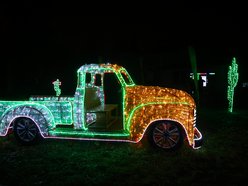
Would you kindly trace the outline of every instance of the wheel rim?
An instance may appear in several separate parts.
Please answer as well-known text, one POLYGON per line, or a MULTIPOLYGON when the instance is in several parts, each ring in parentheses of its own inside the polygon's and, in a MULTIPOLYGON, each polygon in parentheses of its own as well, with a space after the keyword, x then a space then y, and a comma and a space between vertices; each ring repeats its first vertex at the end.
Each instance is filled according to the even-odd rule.
POLYGON ((35 124, 31 119, 27 118, 22 118, 18 120, 16 124, 16 133, 21 140, 27 142, 33 141, 36 137, 38 132, 37 129, 36 125, 35 124))
POLYGON ((173 148, 179 143, 180 137, 180 132, 178 126, 172 123, 168 123, 164 122, 156 125, 153 131, 153 140, 156 145, 160 147, 165 149, 169 149, 173 148))

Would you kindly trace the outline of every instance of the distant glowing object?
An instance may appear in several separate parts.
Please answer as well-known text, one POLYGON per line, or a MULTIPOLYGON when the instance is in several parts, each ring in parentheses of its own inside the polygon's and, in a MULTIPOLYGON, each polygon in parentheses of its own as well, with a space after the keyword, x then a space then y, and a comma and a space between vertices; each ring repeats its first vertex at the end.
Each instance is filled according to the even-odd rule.
POLYGON ((228 111, 231 112, 233 111, 233 104, 234 92, 234 88, 236 87, 238 80, 239 76, 238 71, 238 64, 236 63, 236 59, 235 56, 232 60, 232 64, 233 65, 229 66, 228 77, 228 85, 227 94, 227 98, 229 102, 228 111))

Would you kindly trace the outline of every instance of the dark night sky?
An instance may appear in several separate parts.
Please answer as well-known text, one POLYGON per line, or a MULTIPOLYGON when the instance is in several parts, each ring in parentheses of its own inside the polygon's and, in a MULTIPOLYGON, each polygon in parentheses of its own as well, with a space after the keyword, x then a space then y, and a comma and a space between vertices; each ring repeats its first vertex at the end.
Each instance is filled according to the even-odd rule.
POLYGON ((83 14, 75 13, 76 11, 57 10, 44 8, 36 8, 29 6, 16 12, 6 5, 0 7, 0 30, 1 89, 0 97, 11 96, 19 92, 20 96, 27 96, 31 94, 48 94, 53 93, 51 82, 57 78, 62 79, 65 94, 72 94, 75 89, 76 77, 76 70, 85 63, 98 63, 99 56, 105 60, 125 66, 139 82, 139 60, 142 59, 145 67, 149 69, 153 65, 152 71, 158 68, 186 68, 190 67, 188 52, 188 46, 194 47, 199 68, 205 69, 218 65, 229 65, 232 57, 236 56, 241 67, 245 69, 248 56, 246 48, 248 39, 246 25, 245 12, 238 6, 234 6, 230 4, 229 8, 205 6, 203 5, 196 8, 189 5, 147 9, 138 9, 129 10, 124 8, 121 12, 113 11, 107 12, 95 10, 98 14, 92 12, 83 14))

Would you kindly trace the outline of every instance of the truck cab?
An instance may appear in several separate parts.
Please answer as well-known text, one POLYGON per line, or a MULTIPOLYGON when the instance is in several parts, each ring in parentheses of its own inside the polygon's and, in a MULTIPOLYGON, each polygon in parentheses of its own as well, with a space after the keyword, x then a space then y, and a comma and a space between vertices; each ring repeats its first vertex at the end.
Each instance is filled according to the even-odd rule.
POLYGON ((125 91, 126 87, 135 85, 132 79, 126 70, 120 66, 107 64, 101 65, 91 64, 82 66, 78 71, 78 83, 74 99, 74 107, 75 111, 81 111, 80 116, 81 114, 82 118, 75 116, 74 121, 81 119, 80 121, 74 123, 76 129, 82 129, 87 130, 92 129, 101 131, 101 129, 110 131, 117 130, 126 130, 124 123, 125 119, 123 114, 124 110, 125 102, 125 91))

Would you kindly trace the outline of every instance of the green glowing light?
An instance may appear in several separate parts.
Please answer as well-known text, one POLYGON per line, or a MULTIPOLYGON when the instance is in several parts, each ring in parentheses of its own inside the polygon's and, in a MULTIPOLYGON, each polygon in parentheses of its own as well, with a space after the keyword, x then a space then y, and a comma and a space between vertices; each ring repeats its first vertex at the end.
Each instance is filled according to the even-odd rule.
POLYGON ((232 60, 232 64, 233 65, 229 66, 228 77, 228 83, 227 94, 227 98, 229 102, 228 109, 229 112, 232 112, 233 110, 233 106, 234 92, 234 88, 236 87, 238 80, 239 76, 238 69, 238 63, 237 65, 236 60, 235 56, 232 60))
POLYGON ((199 75, 197 72, 197 67, 196 56, 194 48, 190 47, 188 48, 190 60, 193 73, 195 88, 196 94, 195 92, 195 97, 198 104, 199 101, 199 89, 198 85, 199 75))
POLYGON ((53 82, 55 93, 56 91, 56 96, 60 96, 61 92, 61 91, 60 87, 61 83, 58 78, 57 80, 53 82))

